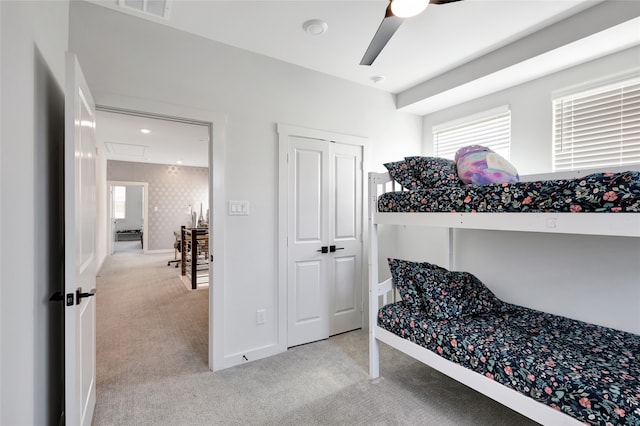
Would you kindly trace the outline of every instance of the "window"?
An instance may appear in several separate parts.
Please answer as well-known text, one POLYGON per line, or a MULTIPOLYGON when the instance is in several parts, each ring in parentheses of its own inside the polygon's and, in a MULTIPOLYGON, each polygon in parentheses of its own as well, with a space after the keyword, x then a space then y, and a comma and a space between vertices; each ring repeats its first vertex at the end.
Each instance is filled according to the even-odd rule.
POLYGON ((113 189, 114 211, 114 219, 126 219, 126 186, 114 186, 113 189))
POLYGON ((594 167, 619 166, 640 162, 640 77, 633 78, 598 87, 594 89, 553 99, 553 169, 557 171, 594 167))
POLYGON ((504 106, 433 127, 434 152, 435 156, 453 159, 456 151, 462 147, 470 145, 481 145, 491 149, 505 158, 510 160, 511 113, 508 106, 504 106))

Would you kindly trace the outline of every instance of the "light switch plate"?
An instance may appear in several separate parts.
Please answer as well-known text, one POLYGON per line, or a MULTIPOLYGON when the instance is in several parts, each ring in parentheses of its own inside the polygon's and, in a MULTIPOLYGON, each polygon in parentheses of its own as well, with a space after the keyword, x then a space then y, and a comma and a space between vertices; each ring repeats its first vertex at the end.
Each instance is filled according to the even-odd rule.
POLYGON ((245 216, 249 215, 249 201, 243 200, 238 201, 230 200, 228 207, 228 214, 231 215, 245 216))

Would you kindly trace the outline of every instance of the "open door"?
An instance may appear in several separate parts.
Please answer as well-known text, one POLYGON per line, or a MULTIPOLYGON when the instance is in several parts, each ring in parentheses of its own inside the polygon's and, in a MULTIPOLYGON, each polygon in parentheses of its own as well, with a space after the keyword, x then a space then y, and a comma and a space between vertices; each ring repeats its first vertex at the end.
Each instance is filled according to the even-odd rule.
POLYGON ((67 52, 66 63, 65 118, 65 189, 65 395, 65 424, 70 425, 90 426, 96 401, 95 364, 96 356, 95 333, 95 296, 96 275, 95 244, 96 176, 95 125, 95 106, 82 72, 74 54, 67 52))

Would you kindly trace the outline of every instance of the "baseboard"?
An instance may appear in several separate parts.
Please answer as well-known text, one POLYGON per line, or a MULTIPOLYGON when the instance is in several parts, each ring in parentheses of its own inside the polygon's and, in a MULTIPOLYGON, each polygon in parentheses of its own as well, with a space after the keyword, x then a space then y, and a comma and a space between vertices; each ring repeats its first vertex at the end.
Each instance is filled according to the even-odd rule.
POLYGON ((274 344, 242 352, 224 356, 224 369, 232 367, 260 359, 266 358, 287 351, 277 344, 274 344))

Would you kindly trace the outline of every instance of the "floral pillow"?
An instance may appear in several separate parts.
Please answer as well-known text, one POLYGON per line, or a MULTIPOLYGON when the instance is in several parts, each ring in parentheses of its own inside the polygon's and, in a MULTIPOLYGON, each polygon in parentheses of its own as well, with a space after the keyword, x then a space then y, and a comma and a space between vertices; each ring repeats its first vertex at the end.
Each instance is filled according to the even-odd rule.
POLYGON ((434 269, 439 269, 446 270, 435 265, 430 264, 426 262, 416 262, 404 260, 389 258, 388 262, 393 281, 400 294, 402 300, 408 308, 417 311, 424 311, 423 297, 418 288, 415 280, 423 280, 422 276, 425 270, 434 269))
POLYGON ((423 299, 426 314, 431 317, 439 319, 448 319, 468 315, 495 312, 503 307, 503 303, 476 277, 472 274, 467 272, 448 271, 442 268, 423 269, 422 274, 416 274, 415 280, 423 299))
POLYGON ((424 186, 428 188, 433 188, 445 186, 452 187, 458 187, 462 185, 457 173, 456 163, 452 160, 439 157, 424 157, 416 156, 414 157, 406 157, 405 159, 408 163, 414 177, 424 186))
POLYGON ((420 183, 414 175, 413 168, 409 166, 408 162, 402 159, 401 161, 386 163, 384 165, 387 169, 391 177, 405 188, 409 190, 416 190, 421 186, 420 183))

